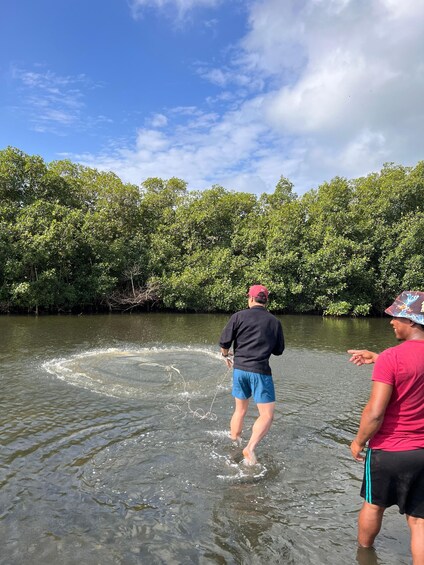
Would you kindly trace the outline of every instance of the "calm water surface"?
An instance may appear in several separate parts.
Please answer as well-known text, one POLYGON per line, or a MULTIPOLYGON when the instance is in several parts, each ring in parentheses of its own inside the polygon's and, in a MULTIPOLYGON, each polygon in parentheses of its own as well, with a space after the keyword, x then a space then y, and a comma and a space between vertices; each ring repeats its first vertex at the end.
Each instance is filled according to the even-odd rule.
MULTIPOLYGON (((338 320, 301 316, 281 316, 287 343, 285 354, 272 360, 277 392, 275 424, 258 449, 259 466, 245 468, 240 451, 228 439, 228 424, 232 412, 231 377, 218 353, 217 341, 228 315, 137 314, 130 315, 65 317, 1 317, 0 432, 0 563, 5 565, 78 564, 324 564, 401 565, 410 563, 408 530, 395 508, 389 510, 374 553, 357 554, 355 538, 362 465, 351 459, 348 448, 369 392, 371 368, 349 365, 346 349, 364 347, 378 350, 396 344, 387 320, 338 320)), ((253 405, 247 420, 246 438, 256 415, 253 405)))

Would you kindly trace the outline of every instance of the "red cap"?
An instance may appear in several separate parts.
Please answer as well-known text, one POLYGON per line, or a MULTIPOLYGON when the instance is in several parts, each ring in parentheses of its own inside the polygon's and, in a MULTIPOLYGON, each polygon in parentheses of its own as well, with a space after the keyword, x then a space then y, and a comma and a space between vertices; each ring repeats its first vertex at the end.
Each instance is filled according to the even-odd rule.
POLYGON ((265 286, 259 285, 254 285, 249 288, 248 296, 254 298, 258 297, 259 294, 262 293, 264 294, 266 300, 268 300, 268 290, 265 286))

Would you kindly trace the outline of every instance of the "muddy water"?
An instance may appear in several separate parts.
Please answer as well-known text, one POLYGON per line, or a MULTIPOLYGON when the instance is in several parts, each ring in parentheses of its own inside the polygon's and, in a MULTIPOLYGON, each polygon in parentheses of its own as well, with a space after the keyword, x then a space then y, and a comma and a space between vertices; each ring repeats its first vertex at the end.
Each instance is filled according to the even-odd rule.
MULTIPOLYGON (((395 343, 387 320, 335 320, 301 316, 282 316, 287 344, 285 355, 272 361, 277 391, 277 414, 271 431, 258 449, 259 465, 250 468, 243 465, 240 449, 230 443, 227 431, 232 410, 231 377, 218 353, 217 339, 228 317, 224 315, 141 314, 137 315, 28 318, 24 317, 0 317, 0 391, 0 563, 5 565, 38 564, 254 564, 410 564, 408 532, 403 518, 390 508, 374 553, 357 554, 355 538, 362 465, 351 460, 348 448, 369 390, 371 368, 350 366, 345 350, 349 347, 383 348, 395 343)), ((247 434, 256 414, 253 406, 246 422, 247 434)))

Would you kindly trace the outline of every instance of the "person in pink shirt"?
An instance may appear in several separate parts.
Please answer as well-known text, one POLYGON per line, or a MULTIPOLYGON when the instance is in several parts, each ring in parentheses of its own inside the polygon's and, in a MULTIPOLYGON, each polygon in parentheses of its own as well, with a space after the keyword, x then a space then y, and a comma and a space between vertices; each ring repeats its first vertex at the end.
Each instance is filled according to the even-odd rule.
POLYGON ((403 291, 385 312, 392 317, 390 323, 398 340, 403 342, 378 354, 367 350, 348 350, 351 355, 350 361, 357 365, 374 363, 371 394, 362 414, 358 431, 350 447, 353 457, 358 461, 365 461, 364 476, 361 491, 364 502, 358 518, 358 542, 360 547, 371 547, 381 528, 384 512, 387 507, 397 505, 401 514, 405 514, 411 535, 411 549, 414 565, 424 565, 424 292, 414 291, 403 291), (365 457, 363 452, 368 442, 368 449, 365 457))

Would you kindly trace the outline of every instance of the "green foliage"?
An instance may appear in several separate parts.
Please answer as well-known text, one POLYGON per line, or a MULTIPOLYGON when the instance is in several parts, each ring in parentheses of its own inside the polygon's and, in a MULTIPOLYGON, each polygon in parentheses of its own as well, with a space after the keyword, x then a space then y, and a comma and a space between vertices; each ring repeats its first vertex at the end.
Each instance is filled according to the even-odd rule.
POLYGON ((352 312, 353 316, 366 316, 370 313, 371 309, 371 305, 372 304, 369 303, 365 304, 359 304, 355 306, 352 312))
POLYGON ((191 311, 233 311, 246 306, 246 291, 249 285, 260 282, 270 288, 270 308, 277 311, 322 313, 327 316, 363 316, 381 312, 403 288, 424 289, 424 161, 412 168, 388 164, 379 172, 353 181, 337 177, 300 197, 295 194, 292 183, 282 175, 272 193, 258 196, 248 193, 237 193, 218 186, 202 191, 188 192, 186 182, 180 179, 148 178, 139 187, 124 183, 113 173, 103 172, 64 160, 46 164, 39 156, 29 156, 17 149, 10 147, 0 152, 0 311, 78 311, 85 309, 152 307, 191 311))
POLYGON ((351 309, 351 303, 344 301, 338 302, 330 302, 324 311, 324 315, 339 316, 348 315, 351 309))

